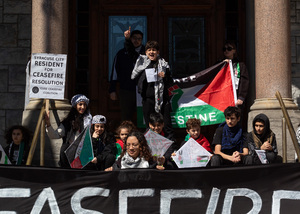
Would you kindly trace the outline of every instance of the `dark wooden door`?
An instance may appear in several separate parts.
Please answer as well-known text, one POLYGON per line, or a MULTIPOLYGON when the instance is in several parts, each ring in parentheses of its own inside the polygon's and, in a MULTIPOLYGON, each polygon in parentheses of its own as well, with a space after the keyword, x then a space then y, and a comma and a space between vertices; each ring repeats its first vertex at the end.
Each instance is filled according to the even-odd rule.
POLYGON ((156 40, 160 43, 161 54, 168 62, 170 58, 176 69, 176 75, 183 75, 197 72, 201 69, 214 64, 217 58, 218 52, 223 43, 224 27, 224 18, 223 20, 224 8, 223 1, 211 0, 197 0, 185 2, 177 0, 170 1, 156 0, 124 0, 107 1, 91 1, 90 10, 90 61, 89 78, 90 82, 89 87, 89 95, 91 99, 91 109, 93 114, 105 114, 114 124, 118 124, 120 120, 120 110, 117 102, 111 101, 108 93, 109 81, 109 70, 110 52, 109 48, 110 34, 110 17, 115 16, 142 16, 147 18, 146 35, 148 40, 156 40), (193 48, 193 44, 199 47, 198 54, 193 58, 195 63, 187 63, 183 60, 188 54, 185 48, 193 48), (190 36, 195 38, 186 40, 190 36), (182 63, 178 63, 181 59, 182 63))
MULTIPOLYGON (((177 0, 92 0, 87 1, 77 0, 75 1, 70 1, 69 38, 68 69, 67 90, 69 100, 75 93, 81 93, 85 94, 91 99, 90 106, 92 114, 104 114, 111 122, 114 129, 120 121, 120 111, 118 103, 110 100, 108 91, 109 85, 109 71, 111 70, 112 48, 110 44, 111 38, 110 22, 112 17, 146 17, 146 22, 144 28, 146 32, 144 36, 149 40, 156 40, 159 42, 161 55, 169 62, 174 75, 183 76, 200 70, 204 67, 209 67, 223 56, 222 47, 225 39, 234 39, 239 41, 240 56, 244 59, 245 35, 245 0, 191 0, 187 1, 177 0)), ((212 134, 207 134, 212 136, 214 129, 212 129, 212 134)))

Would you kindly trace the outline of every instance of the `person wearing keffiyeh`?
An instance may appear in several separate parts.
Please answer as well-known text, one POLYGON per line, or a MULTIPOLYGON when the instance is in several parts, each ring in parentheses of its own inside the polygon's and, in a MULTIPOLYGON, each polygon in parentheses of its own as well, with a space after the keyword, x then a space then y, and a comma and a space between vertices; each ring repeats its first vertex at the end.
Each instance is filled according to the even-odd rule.
POLYGON ((60 158, 59 165, 64 168, 71 168, 67 158, 65 154, 65 150, 71 145, 80 134, 87 126, 91 127, 92 117, 88 108, 89 100, 86 96, 81 94, 77 94, 72 97, 71 102, 72 107, 69 113, 65 119, 58 125, 58 129, 54 130, 50 123, 49 112, 46 112, 44 116, 46 125, 46 131, 50 139, 58 139, 63 138, 63 143, 60 150, 60 158))
POLYGON ((226 122, 222 123, 216 130, 213 140, 212 145, 214 148, 214 154, 211 159, 211 166, 230 165, 234 164, 241 163, 248 165, 252 164, 252 156, 248 155, 249 153, 248 147, 245 134, 240 126, 240 109, 236 107, 230 106, 225 109, 224 113, 226 122))
POLYGON ((146 52, 146 55, 140 55, 137 60, 134 68, 132 72, 131 79, 136 80, 138 88, 138 93, 141 94, 143 107, 143 114, 145 122, 146 128, 149 128, 149 118, 152 113, 156 112, 162 114, 164 118, 165 133, 168 138, 172 138, 174 133, 172 126, 170 112, 171 114, 171 107, 170 98, 168 92, 168 88, 173 82, 169 68, 168 63, 164 59, 159 56, 159 45, 157 41, 148 41, 145 48, 146 52), (146 75, 150 73, 152 75, 146 75))

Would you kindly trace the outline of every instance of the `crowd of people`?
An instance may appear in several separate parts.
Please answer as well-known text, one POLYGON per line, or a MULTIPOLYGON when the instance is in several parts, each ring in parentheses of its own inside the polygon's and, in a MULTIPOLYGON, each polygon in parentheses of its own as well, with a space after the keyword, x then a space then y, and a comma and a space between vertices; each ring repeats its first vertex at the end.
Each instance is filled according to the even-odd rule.
MULTIPOLYGON (((89 100, 85 95, 79 94, 72 97, 71 102, 72 108, 66 117, 60 123, 55 130, 51 125, 49 112, 45 112, 46 131, 50 139, 62 139, 59 164, 63 168, 72 168, 66 155, 65 151, 78 137, 86 127, 90 127, 94 157, 83 169, 107 171, 130 168, 155 168, 159 170, 170 169, 176 169, 177 167, 173 160, 177 150, 181 148, 191 137, 212 155, 208 167, 214 167, 224 165, 234 165, 239 164, 250 165, 263 163, 257 150, 263 151, 265 155, 265 163, 282 162, 278 154, 275 135, 270 128, 269 118, 264 114, 257 115, 253 121, 253 130, 247 133, 242 130, 241 120, 249 83, 248 73, 245 65, 237 60, 235 43, 226 42, 224 46, 224 60, 232 60, 233 64, 237 96, 236 106, 228 106, 224 112, 225 122, 219 125, 215 132, 212 142, 209 142, 201 131, 201 119, 189 118, 186 123, 186 130, 187 134, 184 141, 180 144, 175 139, 170 116, 171 106, 167 88, 172 83, 172 79, 168 63, 160 56, 159 45, 157 41, 148 41, 146 45, 142 46, 143 33, 137 30, 133 31, 129 28, 124 34, 125 40, 124 49, 120 50, 115 57, 111 79, 110 96, 111 100, 117 100, 116 83, 120 83, 119 97, 122 120, 117 129, 113 131, 109 130, 107 118, 103 115, 91 115, 89 108, 89 100), (135 95, 136 87, 142 98, 143 110, 143 116, 146 126, 146 132, 150 130, 174 142, 159 160, 154 158, 151 154, 151 150, 144 135, 136 126, 133 117, 136 106, 136 99, 135 95)), ((30 141, 30 133, 24 126, 14 126, 7 131, 6 136, 8 146, 4 148, 12 164, 24 164, 28 154, 30 141)))
MULTIPOLYGON (((46 130, 49 137, 55 139, 62 138, 63 142, 60 153, 60 166, 64 168, 69 168, 71 167, 66 156, 65 150, 70 146, 87 125, 91 127, 91 133, 94 157, 84 168, 85 169, 108 171, 120 169, 133 168, 155 168, 160 170, 169 169, 176 169, 177 167, 173 160, 177 150, 184 145, 189 138, 192 138, 205 149, 212 154, 209 166, 213 167, 217 166, 242 164, 246 165, 259 164, 263 163, 256 150, 264 150, 267 163, 273 163, 281 161, 278 155, 275 135, 270 128, 270 123, 268 117, 264 114, 260 114, 255 117, 253 121, 253 130, 247 133, 242 130, 240 123, 241 111, 238 107, 232 106, 227 107, 224 112, 225 122, 219 125, 216 131, 212 142, 210 143, 201 131, 201 119, 191 118, 186 121, 186 128, 187 136, 180 146, 176 143, 172 144, 158 162, 151 154, 151 150, 143 133, 135 126, 133 122, 128 120, 122 121, 117 129, 114 133, 109 131, 106 117, 102 115, 91 116, 88 109, 89 99, 84 95, 78 94, 71 99, 72 109, 65 119, 59 124, 57 129, 53 129, 50 122, 49 113, 45 114, 46 130)), ((149 123, 145 133, 150 129, 154 132, 171 140, 176 141, 172 136, 166 136, 165 131, 165 124, 163 114, 156 112, 152 112, 148 119, 149 123)))

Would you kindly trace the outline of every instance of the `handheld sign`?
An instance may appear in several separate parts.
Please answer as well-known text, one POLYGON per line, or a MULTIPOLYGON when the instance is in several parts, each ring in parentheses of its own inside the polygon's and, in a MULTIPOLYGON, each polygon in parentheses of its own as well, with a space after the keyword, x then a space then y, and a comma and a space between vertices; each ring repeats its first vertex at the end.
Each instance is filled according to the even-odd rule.
POLYGON ((31 57, 30 76, 30 87, 29 98, 54 99, 64 99, 65 82, 67 58, 67 55, 63 54, 34 53, 33 53, 31 57))
POLYGON ((258 156, 260 161, 261 161, 262 164, 267 164, 268 162, 267 158, 266 157, 266 151, 264 150, 255 150, 255 152, 256 152, 258 156))
POLYGON ((154 132, 149 129, 144 135, 151 150, 153 156, 155 156, 160 157, 164 155, 173 142, 173 141, 170 140, 154 132))
POLYGON ((191 138, 176 152, 176 156, 173 156, 173 159, 178 167, 179 168, 200 167, 205 167, 208 163, 212 155, 192 138, 191 138))

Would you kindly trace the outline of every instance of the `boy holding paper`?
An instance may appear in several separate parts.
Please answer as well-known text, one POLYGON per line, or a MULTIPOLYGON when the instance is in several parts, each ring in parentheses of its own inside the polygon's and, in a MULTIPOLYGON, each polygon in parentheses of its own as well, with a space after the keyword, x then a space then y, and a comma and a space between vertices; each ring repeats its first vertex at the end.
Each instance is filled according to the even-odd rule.
MULTIPOLYGON (((199 119, 193 118, 189 118, 186 123, 186 131, 190 136, 192 138, 209 152, 212 153, 212 152, 209 141, 206 138, 203 134, 202 135, 200 131, 201 129, 201 120, 199 119)), ((181 145, 182 146, 187 142, 185 141, 183 141, 181 145)))
POLYGON ((170 99, 168 93, 168 87, 173 81, 169 69, 169 65, 164 59, 159 56, 159 46, 158 42, 154 41, 148 41, 145 47, 145 51, 146 55, 140 55, 136 62, 135 66, 132 72, 131 79, 136 80, 138 87, 138 93, 140 93, 142 97, 143 111, 144 120, 148 129, 150 115, 155 112, 162 114, 164 119, 165 133, 168 138, 173 138, 173 131, 170 114, 171 108, 170 99))
MULTIPOLYGON (((174 139, 170 138, 167 136, 165 136, 165 134, 163 130, 164 128, 164 119, 162 114, 160 113, 155 112, 151 114, 149 118, 149 128, 154 132, 160 135, 169 139, 169 140, 174 141, 174 139)), ((171 154, 177 149, 176 147, 176 143, 172 143, 170 147, 168 149, 164 154, 163 156, 165 160, 165 165, 166 169, 171 169, 175 167, 171 158, 171 154)), ((146 133, 148 131, 147 129, 146 133)))

